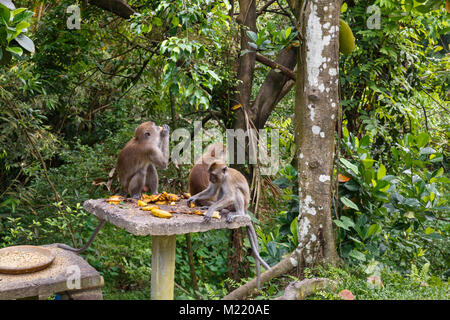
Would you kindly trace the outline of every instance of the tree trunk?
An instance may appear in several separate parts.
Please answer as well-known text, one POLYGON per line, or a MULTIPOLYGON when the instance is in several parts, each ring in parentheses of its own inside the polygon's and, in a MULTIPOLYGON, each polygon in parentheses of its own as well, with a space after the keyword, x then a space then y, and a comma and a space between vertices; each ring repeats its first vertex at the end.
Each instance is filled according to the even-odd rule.
POLYGON ((338 85, 338 46, 340 1, 311 0, 306 2, 299 14, 304 41, 302 43, 298 61, 295 108, 295 140, 298 147, 299 201, 298 236, 299 246, 302 250, 304 266, 310 266, 319 263, 327 263, 336 264, 338 260, 331 217, 332 195, 332 176, 334 152, 334 132, 339 104, 338 85))
MULTIPOLYGON (((244 108, 249 111, 255 64, 255 52, 250 52, 239 57, 239 64, 237 72, 237 77, 239 81, 237 85, 237 95, 232 104, 234 105, 241 104, 242 108, 238 109, 234 128, 237 129, 241 128, 245 130, 246 126, 244 114, 244 108)), ((240 13, 236 20, 241 26, 241 52, 250 48, 248 43, 249 39, 246 32, 250 30, 257 33, 256 24, 256 0, 239 0, 240 13)))

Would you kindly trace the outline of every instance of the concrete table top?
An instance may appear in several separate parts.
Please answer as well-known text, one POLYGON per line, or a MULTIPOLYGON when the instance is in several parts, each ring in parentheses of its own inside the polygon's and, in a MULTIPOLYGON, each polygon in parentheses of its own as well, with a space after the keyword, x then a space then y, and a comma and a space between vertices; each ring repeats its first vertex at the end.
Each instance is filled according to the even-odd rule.
POLYGON ((70 280, 76 276, 79 268, 80 289, 86 289, 103 287, 103 277, 81 257, 74 253, 63 249, 57 248, 55 244, 41 246, 50 249, 55 256, 54 260, 50 266, 40 271, 26 274, 4 274, 0 273, 0 300, 9 299, 17 299, 29 297, 35 297, 44 298, 50 296, 55 293, 74 290, 70 286, 75 282, 70 280))
POLYGON ((221 219, 212 218, 210 222, 203 222, 203 216, 177 212, 190 210, 187 206, 185 199, 181 199, 175 206, 165 205, 158 205, 160 209, 168 211, 173 210, 172 217, 168 219, 160 218, 153 216, 150 212, 142 210, 136 203, 130 202, 123 202, 117 205, 108 203, 105 199, 99 199, 95 200, 86 200, 83 205, 84 209, 101 219, 105 220, 120 228, 124 229, 132 234, 141 236, 150 235, 166 236, 196 232, 204 232, 216 229, 234 229, 250 225, 252 220, 248 215, 236 217, 232 223, 227 223, 225 220, 226 216, 222 216, 221 219))

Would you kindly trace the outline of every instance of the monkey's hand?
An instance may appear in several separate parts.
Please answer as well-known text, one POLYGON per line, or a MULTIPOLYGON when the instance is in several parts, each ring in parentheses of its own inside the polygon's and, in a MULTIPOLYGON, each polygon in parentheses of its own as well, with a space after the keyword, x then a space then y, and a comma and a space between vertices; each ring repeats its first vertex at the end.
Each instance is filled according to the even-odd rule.
POLYGON ((209 211, 208 211, 205 215, 203 219, 203 222, 210 222, 212 214, 213 213, 209 214, 208 215, 209 211))
POLYGON ((170 131, 170 127, 166 124, 165 123, 162 127, 161 134, 162 137, 164 137, 168 135, 170 131))
POLYGON ((190 207, 191 203, 194 203, 194 205, 197 198, 196 196, 191 196, 191 197, 187 199, 187 206, 190 207))

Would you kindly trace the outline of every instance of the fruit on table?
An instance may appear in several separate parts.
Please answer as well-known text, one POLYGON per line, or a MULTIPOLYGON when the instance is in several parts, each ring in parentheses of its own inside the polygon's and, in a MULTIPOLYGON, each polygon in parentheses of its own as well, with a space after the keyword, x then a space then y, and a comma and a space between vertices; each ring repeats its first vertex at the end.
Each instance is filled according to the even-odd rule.
POLYGON ((153 209, 149 211, 151 212, 150 213, 155 216, 161 218, 170 218, 173 216, 168 211, 157 209, 153 209))
POLYGON ((110 204, 118 204, 125 199, 125 198, 119 195, 114 195, 112 196, 111 196, 107 199, 105 200, 110 204))
POLYGON ((147 205, 147 203, 141 200, 138 200, 137 202, 138 206, 139 206, 143 207, 147 205))
POLYGON ((150 206, 145 206, 141 208, 141 210, 146 211, 150 211, 154 209, 160 209, 159 206, 155 205, 148 205, 150 206))

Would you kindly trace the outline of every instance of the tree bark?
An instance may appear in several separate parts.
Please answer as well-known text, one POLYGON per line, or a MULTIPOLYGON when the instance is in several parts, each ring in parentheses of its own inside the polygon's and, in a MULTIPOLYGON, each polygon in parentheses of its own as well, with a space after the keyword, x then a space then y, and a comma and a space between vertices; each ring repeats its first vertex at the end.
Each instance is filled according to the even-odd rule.
MULTIPOLYGON (((237 85, 237 95, 232 104, 234 105, 241 104, 243 108, 239 108, 236 113, 236 119, 234 127, 236 129, 243 128, 245 131, 246 125, 244 113, 244 109, 249 111, 255 64, 255 52, 249 52, 239 58, 239 64, 237 72, 237 77, 239 81, 237 85)), ((256 24, 256 0, 239 0, 240 13, 236 20, 241 26, 241 52, 250 48, 248 43, 249 39, 247 35, 247 31, 250 30, 257 33, 256 24)))
POLYGON ((135 11, 130 7, 126 1, 122 0, 90 0, 89 3, 105 10, 113 13, 123 18, 128 19, 129 19, 131 15, 133 15, 135 11))
MULTIPOLYGON (((270 114, 276 106, 279 101, 288 93, 295 81, 284 73, 278 72, 274 70, 271 70, 264 81, 253 104, 252 109, 255 111, 251 112, 256 115, 253 120, 257 129, 263 128, 270 114), (285 87, 288 82, 291 84, 285 87)), ((298 49, 295 47, 289 47, 282 50, 279 54, 275 62, 276 65, 281 65, 289 70, 293 70, 297 63, 297 53, 298 49)))
POLYGON ((338 83, 338 45, 340 1, 310 0, 302 8, 299 18, 302 23, 302 32, 304 39, 298 59, 298 68, 296 88, 295 115, 295 140, 298 147, 299 201, 298 234, 299 248, 303 248, 302 253, 305 266, 312 266, 318 263, 327 263, 336 264, 338 260, 331 217, 332 195, 332 175, 334 155, 334 134, 339 104, 338 83))

